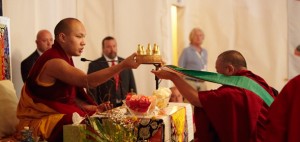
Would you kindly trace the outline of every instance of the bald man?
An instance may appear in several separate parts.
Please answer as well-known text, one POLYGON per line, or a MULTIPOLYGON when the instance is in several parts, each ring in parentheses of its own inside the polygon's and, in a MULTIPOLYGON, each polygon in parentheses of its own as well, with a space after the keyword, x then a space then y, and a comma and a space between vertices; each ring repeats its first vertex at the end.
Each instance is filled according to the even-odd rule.
POLYGON ((23 82, 25 82, 26 79, 29 73, 29 72, 33 65, 41 54, 43 54, 46 50, 50 49, 53 43, 53 38, 51 33, 47 30, 40 30, 37 34, 35 42, 37 47, 37 49, 29 56, 24 60, 21 63, 21 73, 23 82))
MULTIPOLYGON (((175 73, 167 71, 162 69, 157 71, 153 70, 152 72, 158 77, 162 79, 167 79, 172 81, 178 89, 181 94, 192 104, 195 106, 194 114, 196 127, 195 141, 208 142, 254 142, 263 141, 263 131, 264 131, 269 107, 267 105, 257 94, 249 90, 237 87, 225 85, 222 86, 217 89, 208 91, 199 91, 199 92, 186 82, 182 77, 175 73)), ((272 89, 264 80, 247 69, 246 61, 240 52, 233 50, 222 52, 218 57, 215 66, 218 73, 228 76, 243 76, 253 80, 269 93, 267 94, 274 98, 274 95, 272 89)))

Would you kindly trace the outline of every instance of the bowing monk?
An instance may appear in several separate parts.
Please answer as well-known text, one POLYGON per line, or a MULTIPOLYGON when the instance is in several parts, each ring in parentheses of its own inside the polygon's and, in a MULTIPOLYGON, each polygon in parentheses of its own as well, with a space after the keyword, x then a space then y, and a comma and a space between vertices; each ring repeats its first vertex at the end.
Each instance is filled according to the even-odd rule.
POLYGON ((75 112, 82 116, 91 115, 97 111, 101 112, 111 108, 109 103, 98 105, 87 95, 83 88, 91 87, 95 87, 111 78, 116 74, 125 69, 132 68, 136 68, 140 65, 135 62, 134 58, 137 54, 133 54, 117 65, 112 67, 97 71, 88 75, 74 66, 72 56, 80 56, 84 49, 86 32, 84 25, 78 20, 78 19, 72 18, 67 18, 60 21, 56 26, 54 30, 55 38, 52 48, 46 51, 36 62, 30 72, 28 78, 23 86, 20 99, 17 110, 17 116, 20 120, 18 127, 19 132, 25 126, 29 126, 33 131, 33 136, 39 136, 50 142, 62 142, 63 140, 62 133, 64 124, 72 124, 72 114, 75 112))
MULTIPOLYGON (((262 141, 264 137, 262 137, 269 106, 256 94, 252 91, 243 88, 226 85, 223 85, 217 89, 208 91, 202 91, 198 92, 186 82, 184 80, 179 74, 162 69, 160 70, 152 71, 158 78, 171 80, 175 85, 183 96, 191 103, 195 105, 194 116, 196 126, 195 141, 208 142, 253 142, 262 141)), ((264 80, 247 69, 246 61, 240 52, 233 50, 223 52, 219 55, 216 61, 216 68, 217 72, 226 76, 243 76, 254 81, 260 87, 272 98, 274 97, 272 89, 264 80)))

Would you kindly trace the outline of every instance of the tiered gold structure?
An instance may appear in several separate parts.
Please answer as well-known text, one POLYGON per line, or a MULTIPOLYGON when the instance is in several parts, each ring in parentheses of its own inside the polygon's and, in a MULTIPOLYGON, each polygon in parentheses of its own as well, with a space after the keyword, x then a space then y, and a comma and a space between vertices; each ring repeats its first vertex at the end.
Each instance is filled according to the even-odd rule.
POLYGON ((136 57, 136 62, 143 64, 161 64, 162 62, 162 57, 161 57, 159 49, 157 45, 155 43, 152 50, 150 43, 149 45, 148 43, 148 46, 146 50, 145 51, 143 46, 139 44, 138 46, 137 53, 138 55, 136 57))

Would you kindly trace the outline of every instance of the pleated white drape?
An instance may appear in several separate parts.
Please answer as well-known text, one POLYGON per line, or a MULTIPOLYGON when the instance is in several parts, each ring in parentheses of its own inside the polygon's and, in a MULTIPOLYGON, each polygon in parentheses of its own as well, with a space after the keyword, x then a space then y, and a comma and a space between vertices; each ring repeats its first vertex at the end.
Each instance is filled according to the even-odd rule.
MULTIPOLYGON (((52 31, 59 20, 66 17, 75 17, 81 20, 85 25, 87 32, 86 40, 87 44, 81 57, 91 59, 95 59, 101 56, 101 41, 105 36, 110 35, 116 37, 118 44, 119 56, 126 57, 137 50, 137 45, 158 44, 167 63, 172 63, 172 54, 170 6, 175 2, 180 2, 179 13, 179 37, 181 38, 179 42, 180 50, 189 44, 188 37, 190 30, 194 27, 201 27, 205 33, 205 39, 204 46, 208 51, 208 71, 215 71, 215 61, 218 55, 225 50, 234 49, 240 51, 245 57, 248 62, 248 68, 262 77, 274 87, 280 90, 286 82, 287 74, 287 2, 282 0, 227 0, 225 1, 199 0, 121 0, 12 0, 3 0, 4 16, 11 18, 11 32, 13 80, 18 95, 23 84, 21 80, 20 69, 20 62, 35 50, 35 36, 38 30, 45 29, 52 31)), ((138 69, 134 70, 138 92, 149 96, 155 88, 155 82, 153 74, 149 72, 155 67, 151 65, 141 65, 138 69)), ((84 62, 80 62, 80 57, 74 57, 76 66, 86 72, 88 63, 84 62)), ((164 80, 159 86, 169 87, 171 84, 164 80)), ((210 89, 218 85, 209 84, 210 89)))

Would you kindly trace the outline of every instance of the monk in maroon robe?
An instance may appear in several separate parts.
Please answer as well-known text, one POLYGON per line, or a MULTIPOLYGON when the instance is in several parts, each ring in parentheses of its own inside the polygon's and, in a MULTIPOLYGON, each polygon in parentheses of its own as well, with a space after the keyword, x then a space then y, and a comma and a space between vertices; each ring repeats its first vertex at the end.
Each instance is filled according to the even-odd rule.
MULTIPOLYGON (((171 80, 175 85, 183 96, 192 104, 196 106, 194 112, 194 117, 196 126, 195 141, 204 142, 256 142, 263 141, 264 128, 269 107, 258 95, 249 90, 237 87, 224 85, 215 90, 198 92, 183 80, 181 76, 173 72, 170 72, 163 69, 158 71, 151 71, 159 78, 171 80)), ((216 63, 216 68, 217 72, 228 76, 236 75, 234 76, 244 76, 253 80, 266 90, 271 97, 274 97, 271 87, 260 77, 247 70, 246 62, 243 56, 239 52, 232 50, 224 52, 218 56, 216 63)))
POLYGON ((112 106, 108 103, 102 104, 98 106, 94 102, 86 93, 83 88, 95 87, 111 78, 124 69, 131 68, 136 68, 140 65, 134 61, 135 54, 133 54, 119 64, 115 66, 98 71, 88 75, 82 71, 74 67, 72 56, 79 56, 82 52, 85 45, 85 29, 83 25, 79 20, 72 18, 67 18, 60 21, 56 26, 54 32, 55 36, 55 40, 52 48, 46 51, 36 62, 31 70, 22 90, 21 96, 17 110, 17 115, 20 120, 18 127, 18 131, 21 131, 25 126, 29 126, 33 131, 33 136, 38 136, 50 142, 62 142, 63 140, 62 135, 63 125, 72 124, 72 116, 74 112, 78 113, 82 117, 93 114, 97 111, 101 112, 111 108, 112 106))
POLYGON ((268 119, 266 127, 266 142, 300 142, 300 75, 298 75, 287 83, 277 97, 270 107, 268 119))

